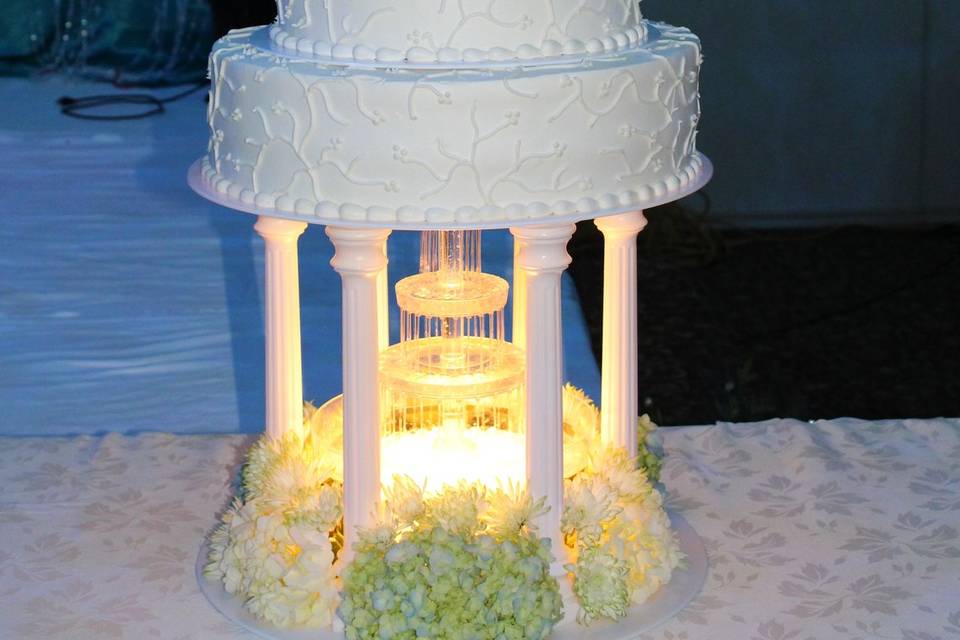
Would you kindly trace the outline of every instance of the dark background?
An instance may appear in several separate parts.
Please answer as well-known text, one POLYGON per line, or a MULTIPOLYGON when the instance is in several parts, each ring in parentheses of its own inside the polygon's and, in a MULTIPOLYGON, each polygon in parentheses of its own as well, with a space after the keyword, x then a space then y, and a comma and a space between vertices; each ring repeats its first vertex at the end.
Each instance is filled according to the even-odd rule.
POLYGON ((705 60, 702 76, 703 117, 698 144, 715 159, 718 170, 710 188, 715 214, 742 224, 834 224, 844 222, 901 224, 957 220, 960 185, 955 173, 960 160, 960 128, 956 125, 960 94, 960 1, 946 0, 642 0, 644 16, 689 27, 702 38, 705 60))
POLYGON ((272 0, 251 0, 247 1, 229 0, 209 0, 213 18, 213 24, 214 34, 223 35, 230 29, 269 23, 275 19, 277 14, 276 3, 272 0))
MULTIPOLYGON (((881 226, 850 225, 769 229, 718 227, 714 221, 677 208, 663 207, 646 212, 650 222, 639 238, 638 301, 639 389, 641 410, 664 425, 706 424, 718 421, 749 421, 780 417, 815 419, 851 416, 867 419, 960 416, 960 225, 881 226)), ((591 222, 581 223, 569 250, 574 259, 570 269, 586 316, 595 355, 601 356, 602 238, 591 222)))

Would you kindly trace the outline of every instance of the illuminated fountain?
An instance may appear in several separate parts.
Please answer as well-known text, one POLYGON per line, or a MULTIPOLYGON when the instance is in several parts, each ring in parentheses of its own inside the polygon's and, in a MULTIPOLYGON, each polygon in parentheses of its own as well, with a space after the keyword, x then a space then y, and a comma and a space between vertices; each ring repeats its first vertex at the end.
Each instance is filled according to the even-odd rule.
POLYGON ((480 230, 462 231, 427 231, 422 233, 420 273, 401 280, 395 288, 400 314, 400 342, 382 352, 380 368, 381 408, 383 415, 381 450, 381 476, 386 482, 397 474, 409 476, 430 491, 460 480, 479 481, 491 487, 504 482, 523 483, 524 451, 522 396, 524 377, 523 351, 505 340, 504 312, 509 286, 505 280, 481 271, 480 230))
MULTIPOLYGON (((523 349, 506 340, 504 312, 510 287, 506 280, 481 271, 481 232, 477 230, 423 231, 421 237, 420 273, 402 279, 396 286, 396 300, 400 310, 400 342, 382 350, 379 356, 379 375, 381 423, 380 476, 385 484, 397 475, 408 476, 431 493, 457 481, 480 482, 488 487, 525 484, 525 448, 524 405, 525 359, 523 349)), ((342 397, 338 396, 322 407, 326 419, 342 424, 342 397)))

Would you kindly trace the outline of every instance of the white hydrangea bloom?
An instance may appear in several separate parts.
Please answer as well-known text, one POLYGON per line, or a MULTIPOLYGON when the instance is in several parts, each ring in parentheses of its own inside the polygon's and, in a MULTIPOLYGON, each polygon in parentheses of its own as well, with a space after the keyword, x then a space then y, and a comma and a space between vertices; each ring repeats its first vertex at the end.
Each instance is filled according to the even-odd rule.
POLYGON ((231 509, 211 541, 212 548, 207 575, 222 580, 227 592, 245 597, 247 606, 252 613, 280 627, 299 626, 323 627, 331 625, 338 600, 333 562, 334 557, 328 531, 287 519, 275 505, 261 497, 252 499, 231 509))
POLYGON ((331 535, 342 515, 342 493, 337 468, 330 462, 337 452, 319 451, 319 447, 334 438, 319 423, 309 424, 305 436, 293 433, 279 439, 263 437, 251 448, 243 474, 244 499, 236 501, 223 516, 221 524, 212 535, 205 573, 209 578, 221 581, 227 592, 242 597, 253 614, 277 626, 331 627, 339 600, 331 535))

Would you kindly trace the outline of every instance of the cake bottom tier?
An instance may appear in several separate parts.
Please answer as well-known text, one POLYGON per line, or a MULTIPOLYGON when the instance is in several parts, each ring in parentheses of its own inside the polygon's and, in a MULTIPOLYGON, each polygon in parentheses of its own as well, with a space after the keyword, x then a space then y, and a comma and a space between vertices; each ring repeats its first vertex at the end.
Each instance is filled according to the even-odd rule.
POLYGON ((227 200, 317 222, 381 223, 386 225, 487 224, 566 216, 643 205, 669 194, 679 194, 705 171, 705 160, 694 150, 699 110, 700 41, 687 29, 651 24, 648 42, 618 55, 586 56, 575 62, 536 67, 437 70, 369 68, 327 64, 271 51, 265 28, 233 32, 218 42, 211 56, 210 145, 200 173, 208 189, 227 200))

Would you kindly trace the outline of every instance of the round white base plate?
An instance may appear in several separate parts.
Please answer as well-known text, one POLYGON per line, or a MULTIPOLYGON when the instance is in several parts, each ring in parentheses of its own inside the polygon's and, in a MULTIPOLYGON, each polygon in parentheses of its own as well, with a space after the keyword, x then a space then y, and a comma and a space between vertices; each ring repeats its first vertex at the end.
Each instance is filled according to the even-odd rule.
MULTIPOLYGON (((687 559, 686 567, 673 573, 672 579, 644 604, 632 607, 625 618, 617 622, 597 621, 587 627, 580 626, 573 620, 559 624, 550 636, 550 640, 631 640, 669 620, 689 604, 701 590, 708 572, 708 561, 705 548, 699 536, 683 517, 670 512, 671 521, 680 543, 680 547, 687 559)), ((338 631, 309 629, 278 629, 256 618, 244 608, 242 599, 227 593, 220 583, 205 578, 202 571, 210 548, 205 541, 200 549, 196 564, 196 575, 201 591, 213 607, 232 622, 248 630, 259 637, 280 640, 343 640, 344 634, 338 631)))
POLYGON ((544 216, 529 218, 466 222, 453 221, 437 222, 404 222, 400 221, 382 222, 346 220, 337 218, 321 218, 315 215, 301 214, 274 208, 260 207, 220 193, 206 182, 202 175, 203 158, 196 160, 189 169, 187 179, 189 187, 199 195, 218 205, 247 213, 316 224, 363 228, 388 228, 396 230, 465 229, 501 229, 515 226, 573 223, 589 219, 647 209, 678 200, 699 190, 709 182, 713 174, 713 165, 706 156, 698 152, 704 165, 697 177, 683 188, 628 205, 588 212, 579 211, 573 214, 544 216))

